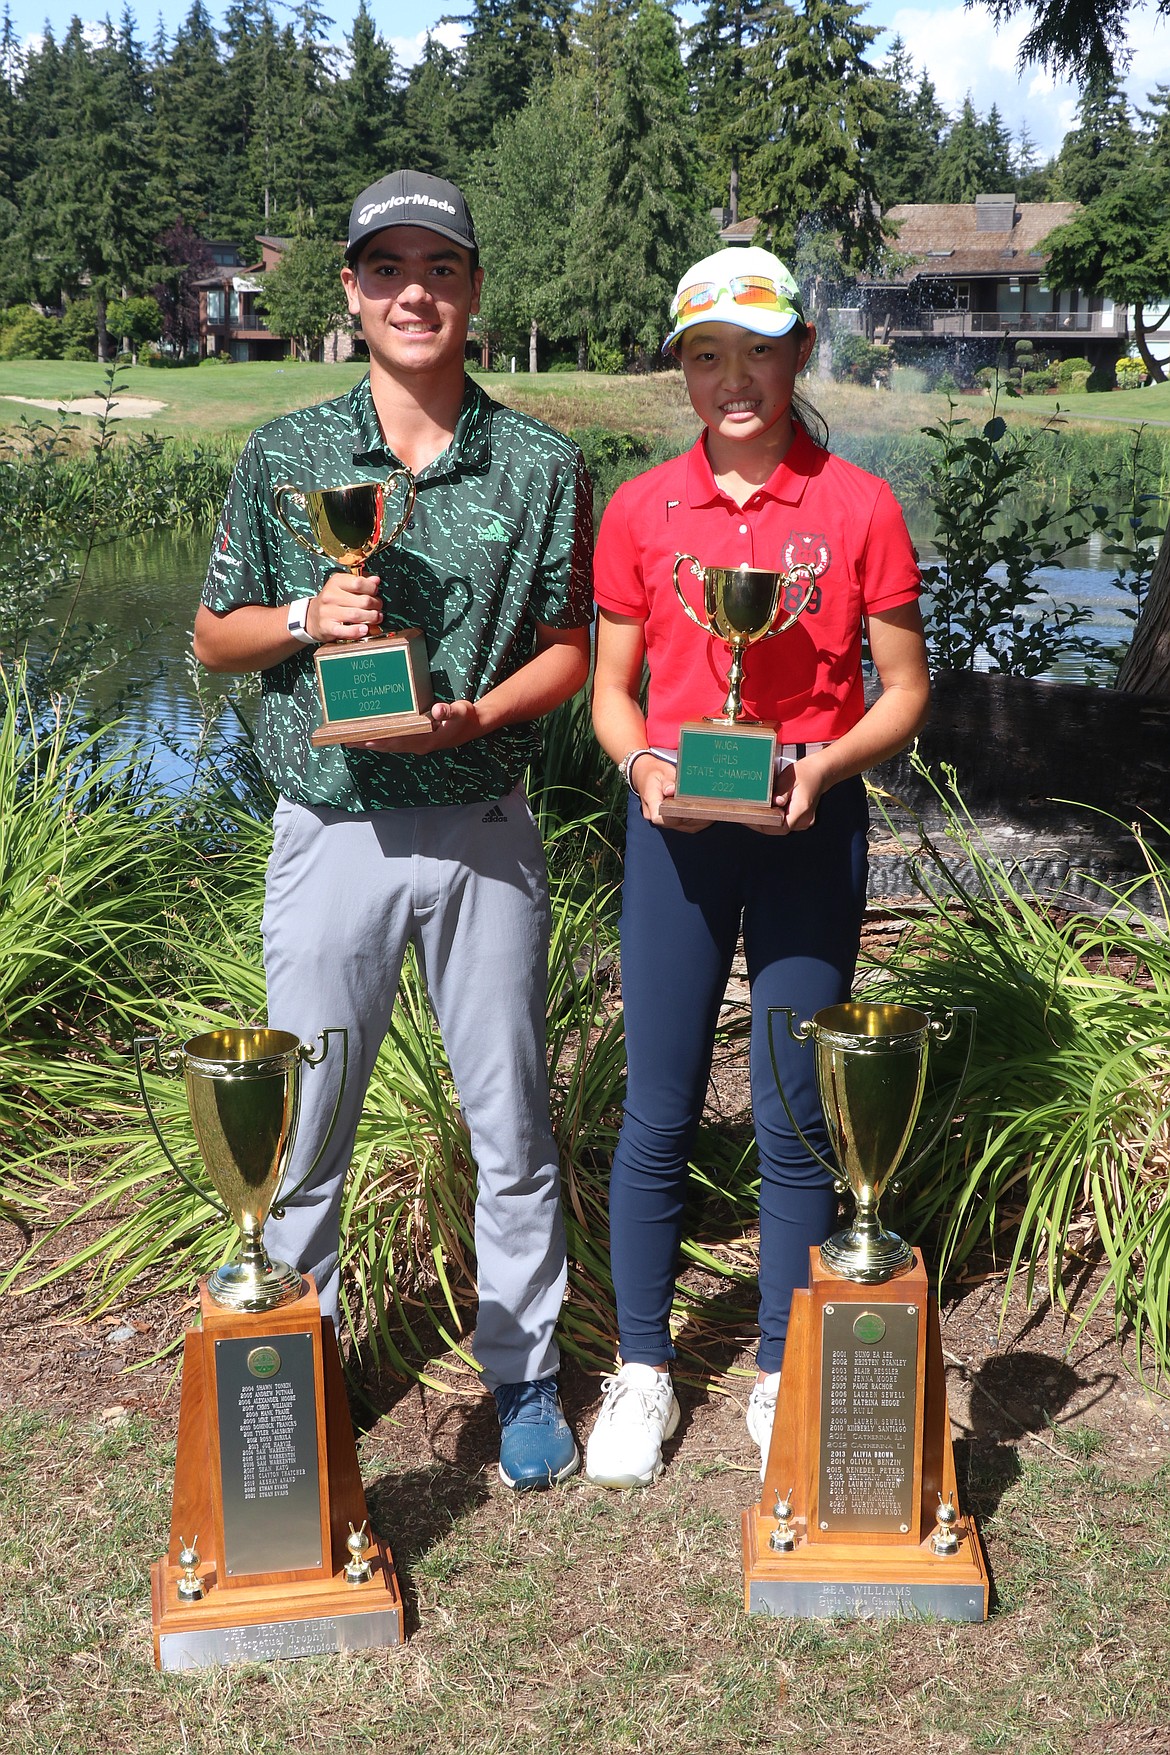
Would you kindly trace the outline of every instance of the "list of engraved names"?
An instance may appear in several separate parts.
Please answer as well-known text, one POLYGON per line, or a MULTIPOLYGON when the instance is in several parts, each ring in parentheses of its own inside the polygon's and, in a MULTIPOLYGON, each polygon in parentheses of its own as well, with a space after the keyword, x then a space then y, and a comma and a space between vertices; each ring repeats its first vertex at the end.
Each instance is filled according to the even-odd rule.
POLYGON ((296 1445, 297 1423, 295 1388, 291 1382, 244 1382, 239 1391, 240 1431, 243 1441, 241 1458, 244 1500, 289 1498, 297 1481, 305 1477, 306 1470, 298 1465, 296 1445))
POLYGON ((916 1373, 913 1326, 903 1345, 901 1336, 889 1333, 877 1344, 859 1343, 849 1324, 834 1324, 826 1312, 822 1359, 822 1401, 819 1515, 820 1524, 836 1530, 901 1530, 911 1524, 916 1373))

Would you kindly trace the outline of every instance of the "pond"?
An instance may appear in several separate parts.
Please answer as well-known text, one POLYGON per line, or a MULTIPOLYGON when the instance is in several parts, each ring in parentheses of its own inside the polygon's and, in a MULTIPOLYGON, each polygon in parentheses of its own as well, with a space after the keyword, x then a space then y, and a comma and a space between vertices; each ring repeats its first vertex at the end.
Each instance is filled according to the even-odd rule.
MULTIPOLYGON (((155 749, 156 770, 176 791, 185 785, 190 768, 179 751, 196 747, 207 703, 223 737, 236 735, 236 717, 221 704, 237 685, 235 679, 203 675, 199 690, 189 640, 208 558, 209 532, 128 539, 94 550, 77 612, 80 619, 107 622, 129 652, 113 672, 95 680, 89 702, 100 711, 115 705, 121 692, 128 731, 155 749)), ((1121 615, 1122 594, 1114 588, 1111 564, 1102 556, 1099 538, 1076 556, 1074 565, 1042 570, 1038 576, 1057 599, 1091 606, 1094 616, 1091 632, 1106 643, 1123 636, 1129 625, 1121 615)), ((1081 681, 1084 671, 1079 662, 1057 667, 1053 674, 1063 681, 1081 681)), ((912 530, 923 562, 936 558, 924 529, 912 530)))

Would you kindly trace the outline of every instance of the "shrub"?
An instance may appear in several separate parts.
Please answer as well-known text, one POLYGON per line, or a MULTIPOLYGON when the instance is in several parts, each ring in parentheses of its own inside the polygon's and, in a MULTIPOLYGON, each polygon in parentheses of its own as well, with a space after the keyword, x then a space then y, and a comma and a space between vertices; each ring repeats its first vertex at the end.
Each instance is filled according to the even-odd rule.
POLYGON ((832 371, 835 379, 863 385, 872 385, 878 375, 888 373, 892 359, 892 350, 889 346, 871 342, 864 336, 852 331, 846 331, 834 337, 832 371))
POLYGON ((1140 388, 1146 383, 1148 375, 1143 361, 1139 358, 1123 357, 1115 365, 1115 375, 1118 389, 1129 389, 1140 388))
POLYGON ((1045 394, 1056 388, 1056 376, 1050 367, 1031 371, 1024 371, 1021 375, 1021 389, 1026 394, 1045 394))
POLYGON ((55 359, 61 357, 64 341, 61 323, 28 306, 19 306, 6 311, 0 319, 0 358, 10 359, 21 358, 55 359))
POLYGON ((1068 389, 1074 380, 1082 377, 1086 378, 1091 374, 1092 368, 1091 362, 1085 357, 1072 356, 1061 360, 1056 367, 1059 385, 1064 389, 1068 389))
POLYGON ((608 374, 616 374, 621 372, 625 363, 622 348, 608 345, 591 336, 588 343, 588 362, 590 371, 608 374))
POLYGON ((92 298, 72 300, 67 306, 61 321, 64 344, 64 358, 76 360, 81 359, 93 360, 97 358, 97 332, 95 307, 92 298))
POLYGON ((1110 391, 1115 387, 1115 367, 1111 364, 1101 363, 1093 368, 1087 380, 1085 388, 1091 393, 1098 393, 1110 391))

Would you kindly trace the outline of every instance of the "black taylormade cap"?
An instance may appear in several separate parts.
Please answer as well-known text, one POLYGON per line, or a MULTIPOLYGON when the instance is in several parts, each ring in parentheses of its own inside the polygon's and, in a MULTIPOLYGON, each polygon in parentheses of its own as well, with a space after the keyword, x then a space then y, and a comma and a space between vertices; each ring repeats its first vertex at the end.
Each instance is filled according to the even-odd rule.
POLYGON ((472 219, 463 195, 453 183, 426 174, 401 170, 389 174, 363 191, 355 200, 350 215, 346 255, 351 262, 367 239, 380 231, 395 225, 411 225, 431 230, 475 254, 478 248, 472 219))

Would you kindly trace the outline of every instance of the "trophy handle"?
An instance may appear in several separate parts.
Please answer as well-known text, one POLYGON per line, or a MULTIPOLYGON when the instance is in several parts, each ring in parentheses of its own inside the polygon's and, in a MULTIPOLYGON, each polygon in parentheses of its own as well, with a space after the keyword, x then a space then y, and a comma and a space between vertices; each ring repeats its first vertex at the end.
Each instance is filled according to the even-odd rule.
POLYGON ((282 507, 282 502, 286 497, 290 498, 303 510, 307 504, 304 492, 287 483, 273 486, 273 501, 277 517, 300 547, 317 558, 322 558, 317 547, 300 534, 286 517, 282 507))
POLYGON ((774 1078, 786 1115, 802 1145, 817 1162, 831 1174, 840 1192, 844 1185, 840 1166, 824 1157, 806 1137, 793 1114, 783 1087, 776 1059, 773 1025, 773 1018, 777 1015, 785 1015, 790 1037, 798 1043, 806 1041, 812 1033, 812 1026, 809 1022, 795 1025, 793 1021, 795 1014, 792 1008, 782 1007, 769 1007, 767 1017, 769 1050, 774 1078))
POLYGON ((917 1168, 935 1145, 953 1118, 970 1065, 974 1043, 977 1009, 970 1006, 954 1006, 929 1019, 929 1032, 937 1042, 946 1042, 953 1036, 957 1022, 964 1021, 967 1033, 966 1048, 962 1070, 956 1082, 954 1100, 932 1127, 927 1137, 910 1163, 898 1165, 898 1177, 903 1177, 917 1168))
POLYGON ((685 613, 697 626, 710 635, 717 633, 710 625, 709 621, 700 619, 687 602, 679 586, 679 575, 681 567, 686 563, 691 566, 696 577, 702 582, 704 576, 702 567, 695 556, 677 552, 673 570, 673 582, 676 595, 685 613))
MULTIPOLYGON (((278 1219, 284 1216, 286 1204, 294 1198, 314 1175, 327 1149, 339 1117, 348 1068, 348 1032, 346 1028, 322 1030, 320 1038, 322 1046, 316 1054, 309 1043, 301 1043, 299 1057, 311 1066, 319 1065, 329 1053, 329 1037, 339 1036, 342 1059, 341 1074, 334 1109, 325 1135, 311 1164, 295 1185, 271 1205, 270 1215, 278 1219)), ((299 1122, 300 1094, 298 1082, 297 1105, 290 1130, 290 1155, 299 1122)))
MULTIPOLYGON (((389 546, 399 538, 410 520, 416 497, 416 485, 413 473, 407 467, 401 467, 390 474, 383 486, 384 494, 395 488, 400 480, 406 482, 404 508, 400 519, 393 529, 388 535, 383 533, 379 547, 389 546)), ((317 1064, 311 1060, 308 1064, 317 1064)))
POLYGON ((783 576, 786 587, 795 582, 803 575, 807 580, 807 589, 800 605, 782 621, 775 624, 761 639, 767 639, 785 631, 797 621, 807 607, 817 587, 817 575, 815 569, 807 563, 800 563, 783 576))
POLYGON ((160 1072, 175 1071, 181 1063, 181 1056, 176 1050, 165 1056, 159 1039, 152 1037, 135 1037, 133 1045, 138 1082, 149 1123, 162 1152, 181 1182, 222 1217, 231 1219, 231 1215, 223 1205, 215 1201, 205 1188, 196 1183, 179 1165, 169 1147, 157 1122, 145 1084, 143 1062, 143 1050, 154 1049, 160 1072))

